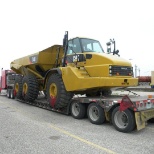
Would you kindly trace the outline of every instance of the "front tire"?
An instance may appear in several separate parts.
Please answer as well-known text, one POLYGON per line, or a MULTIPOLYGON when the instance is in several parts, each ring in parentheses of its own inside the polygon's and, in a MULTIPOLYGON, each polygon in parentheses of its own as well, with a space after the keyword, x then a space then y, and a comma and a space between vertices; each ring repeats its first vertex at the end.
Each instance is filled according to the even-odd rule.
POLYGON ((47 85, 47 99, 51 107, 56 108, 63 108, 67 106, 73 95, 70 92, 66 91, 64 84, 60 75, 58 74, 52 74, 49 78, 47 85))
POLYGON ((104 123, 105 121, 105 114, 104 109, 95 103, 91 103, 88 107, 87 111, 88 117, 91 123, 99 125, 104 123))
POLYGON ((71 115, 76 119, 81 119, 85 117, 86 115, 86 108, 85 104, 79 103, 77 101, 73 101, 71 104, 71 115))
POLYGON ((131 132, 135 127, 135 120, 134 113, 129 109, 124 110, 126 111, 121 111, 119 110, 119 106, 115 108, 112 113, 112 121, 113 125, 115 128, 117 130, 121 132, 127 133, 125 132, 131 132))

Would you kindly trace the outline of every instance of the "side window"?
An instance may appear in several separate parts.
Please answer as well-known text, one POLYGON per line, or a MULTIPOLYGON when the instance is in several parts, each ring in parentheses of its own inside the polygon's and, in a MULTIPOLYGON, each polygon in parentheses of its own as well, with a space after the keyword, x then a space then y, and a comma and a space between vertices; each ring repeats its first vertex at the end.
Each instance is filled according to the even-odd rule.
POLYGON ((69 41, 68 45, 68 49, 67 54, 80 53, 81 53, 81 48, 80 43, 78 38, 76 38, 74 39, 69 41))
POLYGON ((73 41, 73 48, 74 46, 73 51, 77 53, 81 53, 81 48, 80 43, 78 38, 75 38, 73 41))
POLYGON ((71 39, 68 43, 68 47, 67 54, 72 54, 74 52, 72 50, 73 46, 72 41, 71 39))

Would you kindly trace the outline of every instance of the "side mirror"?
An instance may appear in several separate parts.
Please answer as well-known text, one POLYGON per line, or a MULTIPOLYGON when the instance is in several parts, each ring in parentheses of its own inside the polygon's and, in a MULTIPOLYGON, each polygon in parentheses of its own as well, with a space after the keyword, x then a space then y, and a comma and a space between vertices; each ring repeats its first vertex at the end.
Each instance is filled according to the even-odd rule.
POLYGON ((111 53, 111 48, 107 48, 107 52, 108 54, 111 53))
POLYGON ((108 54, 111 53, 111 42, 108 42, 106 43, 107 47, 107 52, 108 54))
POLYGON ((109 42, 107 42, 106 45, 109 46, 112 44, 109 42))

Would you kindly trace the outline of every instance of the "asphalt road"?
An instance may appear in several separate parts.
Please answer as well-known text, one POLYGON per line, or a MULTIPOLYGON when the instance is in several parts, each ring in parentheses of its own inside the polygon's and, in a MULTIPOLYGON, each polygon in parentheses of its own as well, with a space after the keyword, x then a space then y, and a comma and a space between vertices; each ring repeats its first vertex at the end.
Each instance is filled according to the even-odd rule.
POLYGON ((70 116, 65 115, 35 107, 19 102, 15 100, 9 99, 4 96, 0 96, 0 154, 69 154, 104 154, 108 153, 129 154, 150 154, 154 153, 154 124, 148 123, 147 127, 140 131, 134 131, 130 133, 123 133, 116 131, 112 125, 108 123, 101 125, 95 125, 90 123, 88 119, 77 120, 70 116))

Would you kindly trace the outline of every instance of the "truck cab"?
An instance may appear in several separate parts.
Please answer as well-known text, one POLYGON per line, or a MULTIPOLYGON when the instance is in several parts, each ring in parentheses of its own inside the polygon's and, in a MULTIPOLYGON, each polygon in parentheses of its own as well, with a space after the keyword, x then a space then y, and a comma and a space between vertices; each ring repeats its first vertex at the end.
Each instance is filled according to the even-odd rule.
POLYGON ((12 98, 13 96, 13 91, 15 79, 16 73, 11 70, 3 70, 2 68, 1 72, 0 81, 0 94, 2 90, 6 92, 4 93, 7 93, 7 95, 10 99, 11 95, 12 92, 12 98))
POLYGON ((79 91, 86 90, 90 91, 94 89, 97 91, 100 89, 108 90, 112 88, 119 87, 137 86, 138 82, 137 78, 133 78, 133 68, 130 62, 130 61, 120 57, 118 54, 119 50, 115 50, 115 42, 114 40, 110 40, 110 42, 106 44, 108 48, 107 53, 105 53, 99 41, 94 39, 79 37, 75 37, 75 38, 68 40, 68 43, 63 45, 64 47, 67 46, 67 48, 65 48, 66 56, 65 58, 64 56, 65 61, 65 65, 62 65, 66 67, 67 68, 62 68, 63 72, 70 75, 68 75, 66 79, 66 77, 62 76, 67 90, 70 91, 75 91, 78 89, 79 91), (72 77, 77 84, 68 84, 72 77), (113 42, 114 46, 113 52, 111 52, 111 47, 110 47, 113 42), (115 54, 117 55, 119 56, 115 56, 115 54), (71 76, 70 78, 68 77, 71 76))

